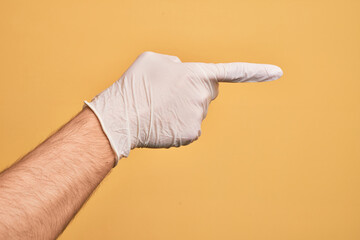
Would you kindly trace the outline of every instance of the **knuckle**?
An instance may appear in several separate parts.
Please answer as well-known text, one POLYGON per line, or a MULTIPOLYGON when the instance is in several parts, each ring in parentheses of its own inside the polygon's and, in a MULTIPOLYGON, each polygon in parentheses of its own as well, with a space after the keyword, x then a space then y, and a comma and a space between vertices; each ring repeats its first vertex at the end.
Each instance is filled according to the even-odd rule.
POLYGON ((200 137, 201 133, 201 122, 203 121, 197 121, 196 124, 193 125, 196 127, 194 127, 192 132, 193 136, 194 139, 198 139, 196 138, 200 137))
POLYGON ((197 131, 197 138, 199 138, 200 137, 202 132, 200 127, 197 131))
POLYGON ((199 132, 195 131, 190 135, 190 139, 189 137, 190 142, 196 141, 199 137, 198 133, 199 132))
POLYGON ((204 120, 206 118, 207 114, 207 107, 203 112, 201 119, 202 120, 204 120))
POLYGON ((155 53, 151 51, 146 51, 144 52, 139 56, 147 57, 146 56, 154 55, 153 54, 155 53))
POLYGON ((188 135, 189 140, 193 141, 197 139, 198 139, 198 138, 201 134, 201 125, 200 127, 198 123, 196 123, 195 127, 192 128, 188 135))

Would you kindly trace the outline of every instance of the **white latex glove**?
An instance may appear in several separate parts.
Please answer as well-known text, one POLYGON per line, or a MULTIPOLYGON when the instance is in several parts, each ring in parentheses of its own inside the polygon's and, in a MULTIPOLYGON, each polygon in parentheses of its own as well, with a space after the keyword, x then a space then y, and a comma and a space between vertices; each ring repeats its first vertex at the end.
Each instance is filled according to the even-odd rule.
POLYGON ((274 80, 282 76, 282 70, 277 66, 265 64, 239 63, 202 63, 190 62, 182 63, 178 57, 150 52, 143 52, 135 61, 115 83, 97 96, 89 103, 85 101, 85 104, 91 108, 98 118, 107 137, 116 155, 115 166, 121 157, 127 157, 131 149, 138 147, 159 148, 186 145, 197 139, 201 133, 201 122, 205 118, 210 101, 216 98, 218 94, 218 82, 258 82, 274 80))

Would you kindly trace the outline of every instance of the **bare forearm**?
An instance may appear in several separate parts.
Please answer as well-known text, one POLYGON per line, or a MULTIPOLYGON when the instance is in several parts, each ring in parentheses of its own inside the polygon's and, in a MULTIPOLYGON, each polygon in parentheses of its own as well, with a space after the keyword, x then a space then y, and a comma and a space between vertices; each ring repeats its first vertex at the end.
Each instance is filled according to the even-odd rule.
POLYGON ((201 122, 205 118, 209 104, 217 96, 219 82, 259 82, 275 80, 283 75, 281 69, 275 65, 243 63, 202 63, 194 62, 182 63, 178 57, 150 52, 145 52, 140 55, 119 80, 99 94, 90 102, 85 102, 94 112, 87 108, 51 137, 17 163, 0 175, 0 239, 22 239, 26 238, 51 239, 59 235, 82 205, 114 165, 114 156, 116 162, 122 157, 127 157, 131 149, 140 147, 165 148, 190 144, 201 135, 201 122))
POLYGON ((27 238, 46 239, 53 239, 60 234, 86 200, 111 169, 114 163, 114 154, 106 137, 103 133, 96 117, 90 109, 86 108, 57 132, 11 167, 0 174, 0 239, 23 239, 27 238))

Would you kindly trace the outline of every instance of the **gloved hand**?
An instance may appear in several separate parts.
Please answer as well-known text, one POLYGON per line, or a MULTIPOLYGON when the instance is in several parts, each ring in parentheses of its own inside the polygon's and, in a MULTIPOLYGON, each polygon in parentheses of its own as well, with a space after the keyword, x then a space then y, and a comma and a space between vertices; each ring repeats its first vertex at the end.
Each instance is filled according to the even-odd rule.
POLYGON ((114 84, 98 95, 90 103, 85 100, 85 104, 91 108, 98 118, 105 133, 116 155, 115 166, 121 157, 127 157, 131 149, 138 147, 159 148, 186 145, 197 139, 201 133, 201 122, 205 118, 210 101, 216 98, 218 94, 218 82, 258 82, 274 80, 282 76, 282 71, 278 66, 263 64, 241 63, 204 63, 190 62, 182 63, 178 57, 150 52, 144 52, 136 60, 114 84))

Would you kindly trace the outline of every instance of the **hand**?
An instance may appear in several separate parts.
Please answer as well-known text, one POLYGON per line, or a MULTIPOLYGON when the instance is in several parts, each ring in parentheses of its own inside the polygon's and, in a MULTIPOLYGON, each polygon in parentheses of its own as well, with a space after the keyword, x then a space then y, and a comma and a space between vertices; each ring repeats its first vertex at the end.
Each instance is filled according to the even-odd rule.
POLYGON ((124 156, 128 156, 131 149, 138 147, 163 148, 186 145, 197 139, 201 133, 201 122, 205 118, 209 104, 218 94, 218 82, 258 82, 274 80, 282 77, 282 70, 277 66, 265 64, 239 63, 204 63, 190 62, 182 63, 178 57, 150 52, 143 52, 121 77, 118 81, 97 96, 89 103, 84 101, 96 114, 108 139, 117 157, 116 161, 124 156))

